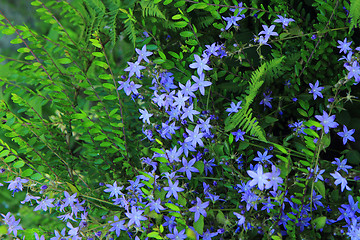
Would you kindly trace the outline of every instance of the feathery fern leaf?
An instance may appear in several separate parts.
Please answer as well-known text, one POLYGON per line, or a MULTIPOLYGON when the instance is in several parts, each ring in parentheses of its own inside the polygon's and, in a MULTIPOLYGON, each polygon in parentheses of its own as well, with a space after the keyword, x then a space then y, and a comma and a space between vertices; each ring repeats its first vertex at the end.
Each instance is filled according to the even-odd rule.
POLYGON ((349 9, 351 19, 351 23, 349 29, 349 33, 352 29, 352 28, 357 26, 360 22, 360 0, 351 0, 350 11, 349 9))
POLYGON ((150 16, 160 18, 166 20, 166 18, 165 16, 155 3, 151 0, 142 0, 140 3, 142 10, 142 15, 145 17, 150 16))
POLYGON ((241 110, 240 110, 230 118, 225 127, 225 131, 229 131, 233 129, 238 126, 242 128, 245 132, 255 136, 261 140, 266 141, 264 131, 258 124, 256 117, 252 117, 252 109, 249 107, 257 95, 258 91, 262 85, 264 81, 261 79, 270 78, 277 74, 280 70, 280 65, 284 57, 280 58, 274 59, 261 65, 257 70, 253 72, 250 80, 249 89, 249 94, 245 98, 244 104, 241 110))

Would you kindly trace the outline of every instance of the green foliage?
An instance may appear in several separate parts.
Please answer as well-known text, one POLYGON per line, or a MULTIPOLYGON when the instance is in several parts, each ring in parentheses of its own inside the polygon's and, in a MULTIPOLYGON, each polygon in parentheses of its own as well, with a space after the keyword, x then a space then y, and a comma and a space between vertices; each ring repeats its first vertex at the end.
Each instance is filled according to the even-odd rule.
POLYGON ((358 0, 351 0, 351 2, 349 12, 349 16, 351 19, 351 23, 349 28, 349 32, 355 27, 357 27, 360 22, 360 10, 359 12, 360 6, 360 1, 358 0))
POLYGON ((264 130, 259 126, 256 118, 252 116, 252 109, 250 106, 254 100, 257 95, 260 88, 263 84, 265 78, 272 79, 280 71, 282 62, 284 57, 274 59, 269 62, 264 63, 255 71, 252 74, 249 84, 248 94, 245 98, 245 102, 242 106, 242 109, 240 110, 230 118, 228 123, 225 126, 225 130, 229 131, 237 127, 242 129, 248 133, 257 137, 262 141, 266 141, 264 130))

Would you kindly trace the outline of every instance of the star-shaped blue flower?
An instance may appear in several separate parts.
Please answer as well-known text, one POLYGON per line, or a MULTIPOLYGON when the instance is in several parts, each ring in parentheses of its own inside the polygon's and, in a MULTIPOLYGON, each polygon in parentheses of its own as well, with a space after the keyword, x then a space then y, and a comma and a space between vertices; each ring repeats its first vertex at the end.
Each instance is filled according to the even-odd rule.
POLYGON ((344 146, 346 144, 348 140, 351 141, 355 142, 355 141, 354 137, 350 136, 355 132, 355 129, 348 130, 346 126, 344 124, 343 128, 343 132, 336 133, 339 135, 339 136, 343 138, 343 142, 344 146))
POLYGON ((336 128, 339 124, 334 121, 335 119, 335 115, 333 115, 329 116, 323 109, 323 115, 316 115, 315 117, 321 124, 324 128, 324 132, 327 134, 329 132, 329 128, 336 128))
POLYGON ((314 100, 318 97, 323 98, 323 96, 321 92, 324 88, 325 87, 319 87, 319 81, 317 80, 314 86, 312 83, 309 83, 309 85, 311 89, 309 93, 312 93, 313 95, 314 100))
POLYGON ((207 208, 209 204, 209 201, 202 203, 201 199, 198 197, 197 196, 197 201, 196 205, 189 209, 190 212, 194 212, 195 214, 195 216, 194 221, 197 222, 200 217, 200 214, 204 216, 205 217, 207 216, 207 212, 206 212, 205 208, 207 208))

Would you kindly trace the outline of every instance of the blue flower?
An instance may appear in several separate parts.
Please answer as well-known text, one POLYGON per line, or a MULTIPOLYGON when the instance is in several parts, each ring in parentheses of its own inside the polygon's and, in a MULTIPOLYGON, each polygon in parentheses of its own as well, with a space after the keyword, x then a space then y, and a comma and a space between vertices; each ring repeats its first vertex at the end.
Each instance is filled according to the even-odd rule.
POLYGON ((228 108, 227 107, 226 112, 229 112, 228 117, 231 113, 235 113, 239 111, 239 109, 243 108, 240 106, 242 102, 243 101, 239 101, 235 106, 235 103, 233 102, 231 102, 230 108, 228 108))
POLYGON ((269 173, 263 173, 263 169, 262 165, 259 164, 256 172, 254 171, 248 170, 247 172, 249 176, 253 178, 250 182, 250 186, 258 185, 258 188, 261 190, 267 189, 271 187, 270 185, 269 178, 269 173))
POLYGON ((275 27, 275 25, 271 25, 270 27, 265 26, 267 25, 262 25, 262 26, 264 30, 259 33, 259 35, 260 35, 264 34, 265 36, 265 40, 267 41, 270 36, 278 36, 278 33, 274 31, 273 31, 275 27))
POLYGON ((336 128, 339 124, 334 121, 335 119, 335 115, 333 115, 329 116, 323 109, 323 115, 316 115, 315 117, 321 124, 324 128, 324 132, 327 134, 329 132, 329 128, 336 128))
POLYGON ((323 98, 323 96, 321 92, 324 88, 325 87, 319 87, 319 81, 317 80, 314 86, 312 83, 309 83, 309 84, 311 88, 310 92, 308 92, 313 94, 314 101, 318 96, 321 98, 323 98))
POLYGON ((264 99, 259 103, 264 105, 264 107, 267 106, 270 108, 272 108, 272 107, 271 103, 270 103, 273 98, 271 97, 270 96, 272 92, 270 92, 267 94, 263 93, 264 97, 264 99))
POLYGON ((137 210, 135 206, 132 206, 131 213, 129 212, 125 213, 128 218, 130 219, 127 225, 128 226, 130 226, 134 224, 138 227, 141 227, 140 221, 147 220, 147 218, 141 215, 144 211, 145 210, 137 210))
POLYGON ((121 230, 126 231, 127 229, 125 225, 124 226, 125 220, 119 220, 118 216, 115 215, 114 217, 114 221, 109 221, 109 222, 112 227, 109 231, 113 232, 114 230, 118 238, 120 236, 121 230))
POLYGON ((137 49, 135 49, 138 54, 139 54, 137 62, 139 62, 140 63, 143 58, 144 60, 145 61, 149 63, 149 59, 147 57, 152 55, 154 53, 150 52, 147 52, 146 49, 146 45, 144 45, 141 50, 136 48, 137 49))
POLYGON ((347 38, 345 38, 344 41, 339 41, 341 40, 336 41, 339 43, 339 46, 336 47, 340 49, 340 53, 343 52, 344 52, 346 55, 347 51, 351 51, 350 44, 351 46, 352 40, 351 42, 347 42, 347 38))
POLYGON ((209 204, 209 201, 202 203, 201 199, 197 197, 197 201, 196 205, 189 209, 190 212, 194 212, 195 214, 195 216, 194 221, 197 222, 200 217, 200 214, 204 216, 205 217, 207 216, 207 212, 206 212, 205 208, 207 208, 209 204))
POLYGON ((343 138, 343 142, 344 146, 346 144, 348 140, 351 141, 355 142, 355 141, 354 137, 350 136, 355 132, 355 129, 348 130, 346 126, 344 124, 343 128, 343 132, 336 133, 339 135, 339 136, 343 138))
POLYGON ((200 77, 202 73, 203 75, 203 70, 213 70, 207 65, 208 59, 208 58, 201 59, 197 54, 194 54, 194 57, 196 62, 189 65, 189 67, 193 69, 197 69, 197 72, 200 77))
POLYGON ((347 174, 348 172, 347 168, 348 169, 351 169, 352 167, 348 165, 346 165, 347 161, 347 159, 342 160, 342 162, 339 158, 335 158, 336 161, 333 161, 332 164, 334 164, 338 166, 336 171, 338 171, 342 170, 346 172, 347 174))
POLYGON ((351 190, 350 187, 347 186, 347 182, 346 178, 342 177, 341 174, 339 174, 336 170, 335 173, 331 173, 330 175, 332 175, 334 177, 335 181, 335 185, 337 185, 341 184, 341 189, 342 193, 344 189, 345 188, 350 191, 351 190))
POLYGON ((277 23, 282 23, 282 27, 284 28, 291 22, 295 22, 295 20, 291 18, 285 18, 280 15, 277 15, 278 18, 280 18, 273 21, 277 23))
POLYGON ((244 141, 244 137, 242 136, 246 133, 240 130, 242 129, 237 130, 239 131, 233 132, 232 133, 235 137, 235 141, 237 142, 240 138, 243 142, 244 141))
POLYGON ((140 109, 139 110, 140 114, 141 112, 141 117, 140 115, 139 119, 143 119, 143 123, 148 122, 146 123, 150 124, 150 119, 149 119, 152 115, 153 117, 153 114, 149 114, 147 110, 147 109, 144 108, 144 110, 140 109))
POLYGON ((258 161, 262 163, 266 163, 266 161, 270 163, 272 162, 269 161, 270 159, 273 155, 266 155, 268 154, 268 150, 264 150, 266 151, 263 154, 259 151, 257 151, 258 156, 253 159, 254 161, 258 161))

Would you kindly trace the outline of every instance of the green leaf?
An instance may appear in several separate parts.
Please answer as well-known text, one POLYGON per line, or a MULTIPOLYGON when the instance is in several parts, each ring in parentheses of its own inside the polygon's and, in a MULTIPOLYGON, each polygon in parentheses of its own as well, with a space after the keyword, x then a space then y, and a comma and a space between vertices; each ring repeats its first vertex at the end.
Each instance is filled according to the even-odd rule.
POLYGON ((315 189, 319 192, 321 196, 325 199, 325 195, 326 191, 325 190, 325 186, 323 182, 322 181, 318 181, 314 183, 315 189))
POLYGON ((194 35, 193 32, 188 31, 184 31, 180 33, 180 36, 185 37, 190 37, 194 35))
POLYGON ((37 181, 43 179, 43 177, 40 173, 36 173, 32 175, 31 178, 33 180, 37 181))
POLYGON ((166 153, 162 150, 157 148, 151 148, 151 150, 157 153, 161 154, 165 154, 166 153))
POLYGON ((221 224, 225 224, 226 219, 222 211, 218 211, 218 215, 217 213, 216 218, 217 222, 221 224))
POLYGON ((62 58, 57 60, 60 62, 58 63, 63 64, 68 64, 72 62, 69 58, 62 58))
POLYGON ((103 83, 102 86, 105 88, 112 90, 116 89, 115 88, 114 84, 107 83, 103 83))
POLYGON ((166 206, 170 209, 174 211, 176 211, 180 212, 180 208, 174 204, 170 203, 166 203, 165 206, 166 206))
POLYGON ((105 55, 101 52, 93 52, 92 55, 96 57, 102 57, 105 55))
POLYGON ((11 152, 8 150, 4 150, 0 153, 0 157, 2 157, 6 156, 11 152))
POLYGON ((162 238, 158 232, 151 232, 147 234, 147 237, 152 238, 159 239, 163 239, 163 236, 162 238))
MULTIPOLYGON (((100 79, 108 80, 113 78, 112 77, 111 74, 102 74, 98 76, 100 79)), ((112 84, 111 84, 112 86, 114 85, 112 84)))
POLYGON ((84 113, 74 113, 76 114, 72 114, 71 117, 74 119, 83 119, 87 117, 88 116, 84 113))
POLYGON ((11 27, 7 28, 6 28, 2 30, 2 33, 6 35, 11 35, 15 33, 16 32, 15 28, 11 27))
POLYGON ((16 161, 13 165, 14 168, 20 168, 24 166, 25 164, 25 162, 21 160, 20 161, 16 161))
POLYGON ((20 38, 16 38, 14 39, 13 39, 9 42, 12 44, 18 44, 23 42, 20 38))
POLYGON ((94 61, 94 64, 101 67, 105 69, 108 69, 109 67, 107 63, 100 61, 94 61))
POLYGON ((200 215, 200 218, 195 222, 194 223, 194 228, 199 234, 203 234, 204 224, 204 219, 203 215, 200 215))
POLYGON ((199 171, 199 173, 201 176, 204 171, 204 162, 202 161, 197 161, 196 163, 195 161, 194 167, 198 169, 199 171))
POLYGON ((26 53, 30 52, 30 49, 26 47, 22 47, 24 48, 20 48, 16 50, 20 53, 26 53))
MULTIPOLYGON (((17 157, 13 155, 11 155, 7 157, 3 160, 5 163, 9 163, 15 160, 16 158, 17 160, 17 157)), ((7 151, 9 150, 4 150, 7 151)))
POLYGON ((320 229, 324 228, 324 227, 326 223, 326 219, 328 219, 324 216, 320 216, 322 217, 318 217, 312 221, 312 224, 314 224, 316 228, 316 229, 320 229))
POLYGON ((234 139, 234 137, 232 133, 230 133, 229 136, 229 144, 231 145, 234 139))
POLYGON ((21 174, 22 177, 27 177, 33 174, 33 170, 31 169, 28 169, 24 170, 21 174))
POLYGON ((183 28, 188 25, 188 23, 184 21, 178 21, 180 22, 176 22, 175 21, 174 26, 178 28, 183 28))

